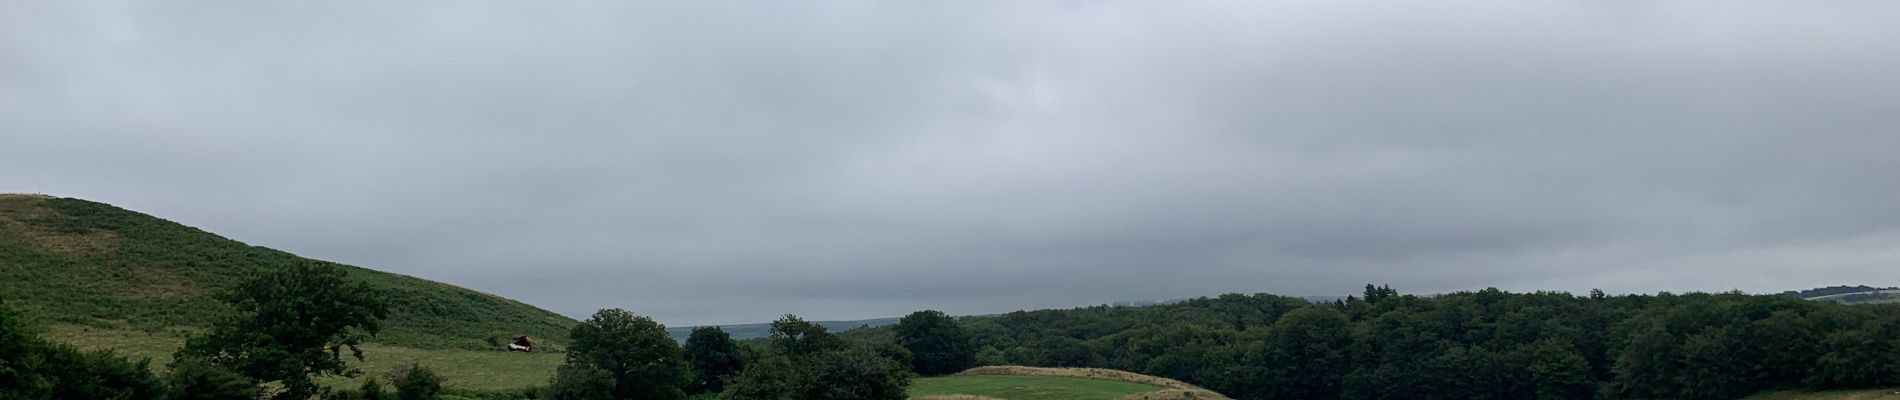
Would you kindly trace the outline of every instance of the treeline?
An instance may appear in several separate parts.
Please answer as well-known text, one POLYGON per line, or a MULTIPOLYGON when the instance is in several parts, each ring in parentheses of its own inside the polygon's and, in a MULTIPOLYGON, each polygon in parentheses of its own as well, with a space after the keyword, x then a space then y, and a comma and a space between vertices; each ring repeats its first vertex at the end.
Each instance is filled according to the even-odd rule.
MULTIPOLYGON (((717 327, 697 328, 682 346, 655 321, 620 309, 604 309, 569 330, 565 361, 544 389, 484 394, 484 398, 810 400, 902 400, 913 377, 947 374, 983 364, 1111 368, 1181 380, 1242 399, 1733 399, 1766 389, 1876 388, 1900 385, 1900 305, 1846 305, 1778 295, 1710 294, 1608 296, 1596 291, 1586 296, 1547 292, 1509 293, 1493 289, 1421 297, 1369 285, 1363 295, 1320 304, 1285 296, 1232 294, 1149 307, 1092 307, 1067 310, 1022 311, 996 316, 956 318, 928 310, 913 313, 891 326, 835 333, 790 314, 772 323, 767 339, 738 343, 717 327)), ((146 361, 129 361, 108 352, 85 352, 34 337, 16 313, 0 305, 0 399, 41 399, 430 399, 446 393, 439 378, 419 364, 391 377, 393 391, 372 378, 356 388, 322 387, 319 376, 359 376, 348 358, 362 359, 355 346, 379 330, 389 312, 383 291, 346 279, 347 270, 313 262, 258 273, 219 297, 230 309, 209 331, 189 337, 164 376, 154 374, 146 361)))
MULTIPOLYGON (((1588 297, 1549 292, 1509 293, 1493 289, 1423 297, 1369 285, 1363 295, 1329 303, 1313 303, 1285 296, 1232 294, 1152 307, 1107 307, 1015 312, 999 316, 960 319, 979 362, 1038 366, 1111 368, 1178 379, 1242 399, 1734 399, 1766 389, 1876 388, 1900 385, 1900 305, 1851 306, 1778 295, 1706 294, 1607 296, 1594 290, 1588 297)), ((891 340, 894 328, 852 330, 848 335, 869 340, 891 340)))

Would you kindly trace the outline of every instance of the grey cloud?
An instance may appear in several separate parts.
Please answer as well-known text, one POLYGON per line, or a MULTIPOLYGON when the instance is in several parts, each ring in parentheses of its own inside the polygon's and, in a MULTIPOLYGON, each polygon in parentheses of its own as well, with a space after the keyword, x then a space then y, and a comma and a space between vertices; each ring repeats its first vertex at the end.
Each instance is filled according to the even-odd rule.
POLYGON ((164 216, 258 245, 469 286, 579 316, 599 307, 625 307, 672 324, 757 322, 788 311, 822 319, 888 316, 922 308, 975 313, 1241 291, 1328 295, 1376 281, 1414 292, 1475 289, 1754 290, 1896 281, 1900 227, 1900 137, 1889 132, 1900 120, 1900 56, 1890 2, 1634 2, 1568 1, 1393 3, 1108 2, 804 3, 454 2, 362 3, 236 2, 142 3, 19 1, 0 7, 0 189, 85 197, 164 216))

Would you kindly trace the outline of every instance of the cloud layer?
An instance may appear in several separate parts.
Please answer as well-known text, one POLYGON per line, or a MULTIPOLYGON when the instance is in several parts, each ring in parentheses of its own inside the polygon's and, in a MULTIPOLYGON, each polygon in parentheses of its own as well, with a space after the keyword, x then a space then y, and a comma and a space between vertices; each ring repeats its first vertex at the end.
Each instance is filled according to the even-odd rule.
POLYGON ((1239 291, 1331 296, 1373 281, 1413 292, 1500 288, 1627 292, 1710 290, 1775 291, 1832 284, 1900 284, 1900 51, 1900 3, 1528 1, 1508 2, 690 2, 407 2, 401 3, 13 1, 0 4, 0 191, 37 192, 107 201, 268 247, 478 288, 574 315, 619 306, 677 325, 763 321, 787 312, 823 319, 889 316, 924 308, 976 313, 1239 291))

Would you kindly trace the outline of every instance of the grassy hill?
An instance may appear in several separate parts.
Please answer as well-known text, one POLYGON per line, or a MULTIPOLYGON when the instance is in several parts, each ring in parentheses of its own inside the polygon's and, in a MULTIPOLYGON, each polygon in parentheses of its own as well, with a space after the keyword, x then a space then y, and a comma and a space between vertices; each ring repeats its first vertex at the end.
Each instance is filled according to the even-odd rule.
POLYGON ((1225 400, 1225 396, 1175 380, 1115 370, 1083 368, 1042 368, 1015 366, 994 366, 976 368, 951 376, 916 379, 908 391, 913 400, 1161 400, 1194 399, 1225 400))
MULTIPOLYGON (((151 356, 163 362, 186 334, 201 331, 224 310, 211 295, 239 283, 249 271, 279 267, 300 262, 322 262, 263 247, 252 246, 174 222, 96 202, 43 196, 4 194, 0 196, 0 277, 0 300, 25 313, 31 323, 58 339, 91 348, 114 348, 136 356, 151 356)), ((333 263, 348 270, 350 279, 366 282, 388 293, 391 313, 369 352, 372 358, 370 371, 379 370, 375 364, 504 356, 495 367, 497 371, 532 370, 537 374, 518 381, 543 382, 559 353, 513 354, 491 350, 488 337, 509 338, 520 334, 534 337, 551 349, 559 349, 575 320, 516 301, 434 281, 333 263)), ((495 377, 472 377, 468 379, 492 387, 495 377)))

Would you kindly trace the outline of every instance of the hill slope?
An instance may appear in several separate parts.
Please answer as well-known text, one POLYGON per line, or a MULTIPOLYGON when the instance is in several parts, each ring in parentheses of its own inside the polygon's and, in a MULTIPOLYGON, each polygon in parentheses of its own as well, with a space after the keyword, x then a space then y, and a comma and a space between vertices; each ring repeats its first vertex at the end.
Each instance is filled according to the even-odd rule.
MULTIPOLYGON (((252 246, 170 221, 104 204, 77 199, 0 194, 0 277, 0 298, 41 325, 70 324, 110 330, 124 329, 172 334, 204 328, 221 312, 222 305, 210 296, 241 281, 248 271, 305 262, 322 262, 267 248, 252 246)), ((373 343, 421 349, 487 349, 486 338, 527 335, 559 344, 575 320, 509 299, 433 281, 333 263, 349 270, 349 278, 369 283, 388 292, 392 313, 373 343)))

